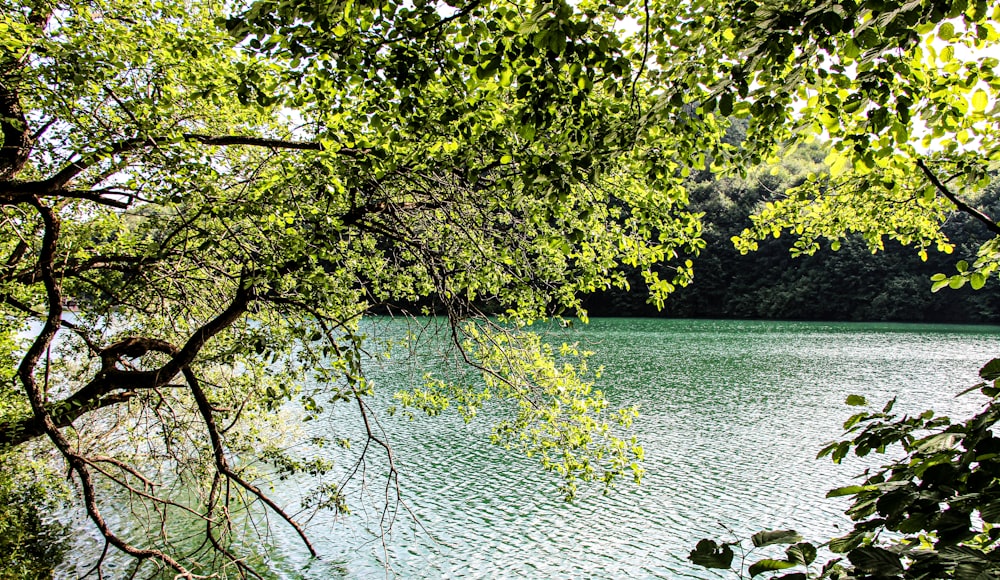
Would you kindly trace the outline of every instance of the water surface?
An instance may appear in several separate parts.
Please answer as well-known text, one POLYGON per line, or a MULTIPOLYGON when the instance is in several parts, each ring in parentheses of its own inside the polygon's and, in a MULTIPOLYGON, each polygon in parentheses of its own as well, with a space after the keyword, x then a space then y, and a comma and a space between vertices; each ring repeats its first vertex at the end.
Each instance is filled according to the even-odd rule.
MULTIPOLYGON (((860 394, 879 405, 898 396, 897 411, 918 411, 930 407, 959 418, 974 413, 984 402, 978 394, 955 399, 955 394, 977 382, 977 369, 1000 352, 1000 329, 989 327, 631 319, 597 319, 586 325, 546 330, 554 342, 578 342, 596 353, 590 363, 606 367, 598 384, 616 404, 639 404, 642 414, 634 428, 646 451, 646 475, 640 487, 624 481, 607 497, 599 487, 583 487, 576 503, 562 502, 554 480, 533 461, 488 444, 491 409, 468 425, 453 413, 411 419, 387 416, 388 396, 378 397, 370 404, 393 447, 403 505, 396 501, 396 487, 386 486, 384 457, 375 450, 347 488, 353 514, 337 518, 319 515, 307 526, 324 558, 311 561, 290 530, 275 522, 271 538, 274 574, 285 578, 373 577, 428 578, 712 578, 685 559, 700 537, 728 537, 723 525, 743 537, 763 528, 795 528, 809 540, 822 541, 848 527, 844 501, 824 499, 825 491, 849 483, 862 466, 858 461, 839 466, 814 458, 822 445, 840 435, 842 422, 856 410, 843 405, 847 394, 860 394)), ((448 341, 430 336, 412 357, 394 357, 389 363, 370 361, 368 371, 383 393, 418 384, 424 367, 437 363, 448 341)), ((344 477, 363 440, 356 408, 341 405, 308 426, 311 433, 352 439, 352 449, 337 458, 344 477)), ((365 322, 372 336, 402 336, 407 322, 376 319, 365 322)), ((298 501, 298 486, 278 490, 292 505, 298 501)))
MULTIPOLYGON (((600 385, 617 404, 639 404, 643 414, 634 427, 645 448, 647 473, 641 487, 623 481, 610 496, 601 496, 599 488, 585 489, 578 503, 563 504, 551 478, 529 460, 488 445, 489 411, 468 426, 454 415, 381 421, 395 449, 403 497, 413 512, 399 511, 390 529, 380 510, 385 493, 374 462, 365 495, 370 507, 338 522, 313 520, 312 530, 341 573, 351 578, 384 575, 386 566, 404 578, 473 577, 578 578, 585 577, 680 578, 709 576, 684 559, 699 537, 726 537, 723 524, 743 536, 765 527, 791 527, 813 540, 826 539, 847 525, 843 502, 824 499, 826 490, 848 483, 861 465, 837 466, 814 457, 821 446, 839 435, 841 424, 854 410, 842 404, 849 393, 861 394, 879 405, 897 395, 899 410, 918 411, 930 406, 958 417, 973 412, 984 402, 977 395, 955 399, 954 394, 975 383, 978 367, 1000 352, 1000 335, 996 328, 879 324, 843 324, 633 319, 605 319, 563 330, 551 329, 553 341, 578 341, 595 352, 592 363, 606 366, 600 385), (372 535, 387 530, 384 544, 372 535)), ((370 372, 383 387, 419 380, 419 373, 400 360, 390 365, 372 365, 370 372)), ((353 417, 339 412, 328 417, 328 429, 342 432, 353 417)), ((291 561, 302 562, 293 540, 281 544, 291 561)), ((373 322, 372 334, 394 332, 383 320, 373 322)), ((423 351, 417 358, 425 363, 436 354, 423 351)))

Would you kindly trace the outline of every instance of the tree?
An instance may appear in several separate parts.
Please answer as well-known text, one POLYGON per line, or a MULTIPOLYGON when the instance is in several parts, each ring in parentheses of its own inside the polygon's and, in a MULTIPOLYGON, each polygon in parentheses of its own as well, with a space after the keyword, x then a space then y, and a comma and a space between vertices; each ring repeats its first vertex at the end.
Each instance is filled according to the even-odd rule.
MULTIPOLYGON (((956 208, 980 220, 994 235, 1000 232, 995 222, 970 204, 990 182, 997 156, 997 132, 987 120, 994 114, 999 85, 995 72, 998 62, 988 49, 998 41, 997 8, 986 2, 955 2, 792 2, 771 6, 743 0, 719 6, 695 3, 686 17, 689 44, 704 47, 697 59, 676 58, 674 50, 662 50, 656 55, 660 63, 682 62, 664 71, 679 92, 663 95, 674 100, 681 91, 694 91, 702 113, 749 117, 748 146, 742 152, 722 147, 734 160, 758 162, 771 146, 821 137, 832 144, 829 175, 816 174, 755 214, 754 223, 735 243, 743 252, 755 249, 757 240, 786 231, 798 236, 791 254, 814 253, 825 243, 835 251, 846 233, 860 232, 874 252, 883 248, 884 236, 916 247, 923 258, 931 247, 949 253, 952 247, 939 228, 947 213, 956 208)), ((976 263, 944 279, 957 288, 968 281, 977 290, 995 270, 994 240, 982 245, 976 263)), ((670 24, 653 18, 653 29, 664 29, 670 24)))
MULTIPOLYGON (((631 63, 607 24, 560 7, 484 6, 477 1, 450 11, 436 5, 259 3, 219 21, 224 6, 213 2, 74 1, 3 3, 0 66, 0 162, 2 355, 11 362, 4 373, 0 445, 54 452, 72 476, 82 506, 109 546, 134 558, 137 566, 165 567, 185 577, 208 570, 255 576, 252 551, 233 540, 230 513, 266 509, 310 541, 291 511, 271 499, 262 480, 288 471, 323 474, 329 462, 304 462, 282 453, 265 427, 279 408, 296 405, 302 418, 333 402, 355 405, 365 419, 364 448, 390 448, 371 424, 358 319, 371 308, 393 308, 429 296, 435 310, 448 316, 456 349, 486 376, 469 387, 432 378, 406 401, 426 410, 490 396, 510 401, 510 420, 497 426, 496 440, 536 455, 563 478, 567 495, 580 479, 610 483, 621 475, 641 476, 641 447, 619 436, 634 411, 610 409, 582 363, 563 364, 573 348, 554 352, 534 335, 507 332, 540 317, 579 312, 579 292, 622 282, 619 263, 644 268, 698 248, 698 222, 678 204, 684 191, 647 185, 628 149, 635 121, 628 94, 631 63), (174 542, 172 522, 186 518, 201 522, 205 540, 186 550, 174 542), (144 532, 125 536, 107 512, 126 517, 125 508, 144 512, 144 532), (480 314, 478 304, 503 314, 500 324, 480 314)), ((310 503, 334 510, 346 509, 339 488, 319 482, 310 503)), ((690 264, 678 261, 673 279, 647 278, 657 298, 688 279, 690 264)))
MULTIPOLYGON (((980 183, 996 146, 992 131, 977 124, 996 92, 991 65, 983 60, 962 79, 926 59, 920 35, 935 31, 944 43, 992 43, 997 39, 989 6, 829 3, 762 8, 751 2, 604 4, 555 2, 459 3, 266 0, 234 8, 211 1, 70 0, 2 3, 0 26, 0 208, 4 213, 0 241, 3 354, 14 361, 5 383, 0 445, 52 449, 68 467, 90 519, 110 545, 144 563, 192 576, 195 563, 245 576, 257 574, 226 526, 233 508, 267 509, 308 538, 295 518, 264 491, 254 460, 281 470, 324 472, 324 462, 301 463, 269 445, 260 427, 284 405, 297 404, 305 416, 332 402, 352 403, 367 420, 364 342, 356 321, 372 308, 393 309, 422 300, 448 319, 456 349, 484 378, 463 386, 434 378, 403 400, 432 412, 454 401, 476 405, 489 395, 509 402, 512 418, 497 427, 496 440, 540 457, 571 496, 577 481, 641 475, 641 447, 619 436, 634 412, 610 410, 583 363, 562 364, 574 349, 553 350, 522 328, 535 319, 581 312, 579 293, 626 283, 621 265, 639 268, 656 304, 692 277, 690 256, 701 247, 699 217, 687 211, 683 179, 694 170, 731 167, 768 156, 795 139, 800 127, 826 133, 838 151, 831 178, 818 176, 760 214, 743 247, 750 249, 756 236, 795 229, 802 252, 854 229, 876 247, 883 233, 925 248, 950 248, 938 229, 949 203, 976 215, 953 191, 980 183), (116 493, 154 513, 147 538, 124 538, 104 515, 116 493), (190 552, 172 549, 168 522, 180 516, 204 522, 204 544, 190 552), (749 117, 747 146, 739 151, 723 139, 728 116, 749 117), (942 152, 923 156, 912 143, 919 122, 937 121, 930 135, 942 152), (192 484, 200 491, 178 500, 160 483, 192 484), (961 95, 970 95, 972 116, 961 116, 961 95)), ((997 268, 989 242, 977 264, 957 275, 978 287, 997 268)), ((338 488, 320 484, 314 503, 344 510, 338 488)), ((365 447, 390 448, 366 420, 365 447)))

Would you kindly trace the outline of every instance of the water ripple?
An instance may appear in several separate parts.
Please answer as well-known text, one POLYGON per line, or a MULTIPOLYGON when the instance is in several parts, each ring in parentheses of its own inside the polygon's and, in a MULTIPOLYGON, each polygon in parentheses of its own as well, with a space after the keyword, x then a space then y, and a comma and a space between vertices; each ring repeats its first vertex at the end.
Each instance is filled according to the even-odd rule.
MULTIPOLYGON (((840 467, 814 459, 819 447, 840 434, 840 426, 852 411, 842 403, 848 393, 862 394, 878 404, 899 395, 898 410, 915 411, 932 405, 960 417, 973 412, 983 401, 974 397, 955 399, 952 394, 975 382, 977 368, 1000 351, 997 329, 941 328, 928 326, 640 320, 598 320, 586 327, 555 331, 555 340, 580 341, 597 353, 591 363, 607 369, 599 385, 616 404, 639 403, 643 414, 634 427, 646 450, 646 478, 639 488, 624 481, 607 497, 588 487, 576 504, 561 502, 553 480, 532 461, 487 444, 492 409, 468 425, 452 414, 411 420, 386 419, 387 398, 372 402, 394 447, 403 497, 412 515, 390 499, 388 508, 395 516, 390 529, 385 514, 384 460, 371 456, 364 487, 356 477, 348 491, 355 513, 339 520, 317 515, 308 526, 325 558, 311 562, 290 531, 276 527, 272 538, 275 575, 284 578, 492 578, 719 578, 713 573, 693 567, 685 558, 700 537, 728 538, 724 525, 743 538, 766 526, 794 528, 811 540, 823 541, 846 526, 845 501, 825 499, 826 490, 845 484, 869 462, 850 461, 840 467)), ((352 408, 338 407, 312 428, 328 433, 362 432, 352 408)), ((378 384, 411 385, 421 374, 403 362, 368 370, 378 384)), ((379 333, 402 333, 403 327, 382 321, 379 333)), ((353 457, 345 451, 338 464, 347 470, 353 457)), ((418 358, 432 362, 432 348, 418 358)))

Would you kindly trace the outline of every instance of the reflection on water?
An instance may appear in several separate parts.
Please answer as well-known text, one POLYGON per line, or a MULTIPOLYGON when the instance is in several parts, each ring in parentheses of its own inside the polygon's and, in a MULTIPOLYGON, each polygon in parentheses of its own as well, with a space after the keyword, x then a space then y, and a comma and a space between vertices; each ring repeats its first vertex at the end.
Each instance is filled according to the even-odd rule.
MULTIPOLYGON (((553 341, 579 341, 595 353, 590 363, 606 367, 599 385, 616 404, 640 404, 642 415, 634 427, 646 450, 646 477, 639 487, 623 481, 608 497, 585 487, 577 503, 563 503, 552 479, 532 461, 489 445, 490 409, 469 425, 450 412, 438 417, 388 418, 388 396, 371 402, 394 449, 404 505, 385 500, 396 492, 386 488, 384 458, 374 452, 349 489, 353 515, 335 518, 318 514, 307 526, 324 558, 312 562, 289 528, 273 525, 271 564, 277 576, 291 578, 384 577, 387 571, 401 578, 610 578, 703 578, 711 575, 688 564, 685 557, 700 537, 725 537, 722 524, 745 536, 764 527, 796 529, 809 540, 822 541, 845 527, 844 501, 823 499, 827 490, 847 483, 862 466, 857 462, 839 466, 814 458, 821 445, 840 435, 840 426, 852 411, 842 403, 848 393, 862 394, 878 405, 898 395, 897 411, 915 411, 930 407, 959 417, 972 413, 984 402, 974 394, 957 399, 953 395, 976 382, 977 368, 1000 352, 1000 330, 995 328, 889 325, 605 319, 567 329, 551 328, 553 341)), ((419 383, 422 365, 436 361, 435 347, 426 347, 412 359, 370 364, 369 373, 385 391, 419 383)), ((309 426, 313 434, 352 438, 356 445, 337 461, 343 471, 350 468, 363 432, 355 408, 340 405, 309 426)), ((370 321, 372 334, 404 333, 404 322, 370 321)), ((294 504, 298 501, 296 485, 278 491, 294 504)))

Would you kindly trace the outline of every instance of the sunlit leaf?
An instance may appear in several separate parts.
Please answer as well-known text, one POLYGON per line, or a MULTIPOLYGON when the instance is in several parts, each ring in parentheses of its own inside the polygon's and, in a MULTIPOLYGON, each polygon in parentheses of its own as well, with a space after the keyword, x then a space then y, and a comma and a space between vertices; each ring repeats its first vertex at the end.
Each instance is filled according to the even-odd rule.
POLYGON ((795 567, 796 563, 781 560, 767 559, 763 559, 753 564, 749 567, 748 572, 751 578, 766 572, 782 570, 795 567))
POLYGON ((852 394, 847 396, 845 403, 850 406, 862 406, 867 405, 867 401, 865 397, 860 395, 852 394))

